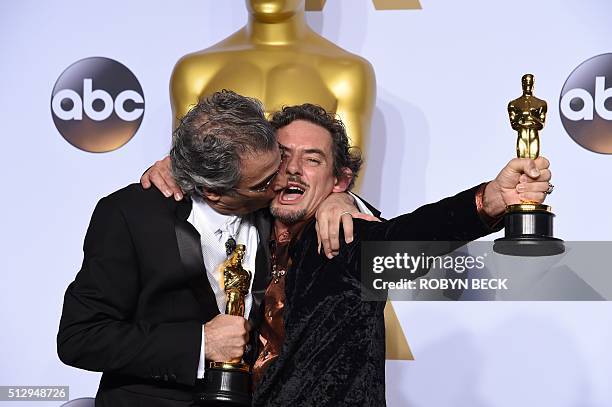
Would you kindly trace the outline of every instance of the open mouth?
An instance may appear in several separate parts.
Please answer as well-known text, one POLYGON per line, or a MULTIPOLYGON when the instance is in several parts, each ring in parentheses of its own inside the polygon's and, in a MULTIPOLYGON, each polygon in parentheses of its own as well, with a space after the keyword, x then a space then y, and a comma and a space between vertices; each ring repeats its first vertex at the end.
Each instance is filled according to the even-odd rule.
POLYGON ((278 201, 282 204, 295 204, 301 200, 306 190, 305 186, 295 185, 288 185, 279 195, 278 201))

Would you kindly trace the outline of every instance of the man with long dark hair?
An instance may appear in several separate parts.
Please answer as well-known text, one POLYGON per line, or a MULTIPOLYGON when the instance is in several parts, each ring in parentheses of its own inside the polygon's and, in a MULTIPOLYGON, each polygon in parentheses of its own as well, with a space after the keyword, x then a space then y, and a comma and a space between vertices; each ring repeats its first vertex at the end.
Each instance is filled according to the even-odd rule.
POLYGON ((275 220, 272 244, 272 278, 266 291, 263 308, 264 318, 260 333, 259 355, 254 366, 255 390, 253 406, 355 406, 372 407, 385 405, 385 360, 384 301, 363 301, 361 294, 361 242, 365 240, 470 241, 500 229, 492 226, 504 211, 505 205, 518 202, 520 189, 523 198, 543 202, 550 177, 547 159, 529 160, 513 159, 492 182, 482 184, 436 203, 424 206, 411 213, 382 222, 355 221, 354 241, 340 246, 338 255, 332 259, 317 254, 318 248, 314 216, 322 201, 331 194, 350 190, 360 168, 361 158, 357 150, 351 150, 344 126, 340 121, 317 106, 307 104, 285 108, 274 115, 271 121, 276 130, 283 157, 283 163, 274 187, 276 195, 269 208, 275 220), (530 173, 523 182, 519 182, 523 173, 530 173))

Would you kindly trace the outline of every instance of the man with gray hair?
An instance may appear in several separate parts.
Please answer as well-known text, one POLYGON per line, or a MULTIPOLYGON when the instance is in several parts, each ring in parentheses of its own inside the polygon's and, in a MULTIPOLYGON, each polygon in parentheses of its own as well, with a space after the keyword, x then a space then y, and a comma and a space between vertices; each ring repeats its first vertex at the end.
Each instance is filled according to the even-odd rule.
POLYGON ((271 187, 282 161, 274 131, 266 119, 260 102, 223 90, 199 102, 182 120, 174 134, 171 155, 173 172, 179 184, 188 195, 182 201, 167 199, 156 189, 145 190, 138 184, 130 185, 100 200, 93 214, 84 243, 84 258, 81 269, 66 291, 57 341, 59 358, 66 364, 87 370, 103 372, 95 406, 191 406, 195 386, 204 376, 205 360, 222 362, 244 356, 247 361, 253 359, 249 338, 249 325, 259 323, 258 311, 266 286, 266 275, 269 268, 269 247, 270 221, 266 211, 256 211, 267 206, 274 194, 271 187), (243 262, 244 268, 254 272, 250 293, 245 297, 245 316, 224 315, 225 299, 219 266, 226 260, 226 244, 245 244, 247 250, 243 262))

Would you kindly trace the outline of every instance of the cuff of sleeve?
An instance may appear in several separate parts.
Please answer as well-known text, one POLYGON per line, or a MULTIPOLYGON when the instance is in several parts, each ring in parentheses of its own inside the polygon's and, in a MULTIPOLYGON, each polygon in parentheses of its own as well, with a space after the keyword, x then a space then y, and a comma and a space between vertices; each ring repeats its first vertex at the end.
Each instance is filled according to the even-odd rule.
POLYGON ((362 200, 357 196, 351 192, 347 192, 354 200, 359 212, 370 215, 373 215, 372 211, 368 208, 368 206, 364 204, 362 200))
POLYGON ((202 330, 201 328, 202 336, 200 354, 198 366, 197 371, 197 379, 202 379, 204 378, 205 368, 205 336, 204 325, 202 325, 202 330))
POLYGON ((492 217, 487 214, 484 209, 484 197, 485 189, 488 183, 482 183, 477 189, 475 195, 475 202, 478 215, 485 225, 494 231, 501 230, 502 226, 502 221, 504 217, 503 213, 496 217, 492 217))

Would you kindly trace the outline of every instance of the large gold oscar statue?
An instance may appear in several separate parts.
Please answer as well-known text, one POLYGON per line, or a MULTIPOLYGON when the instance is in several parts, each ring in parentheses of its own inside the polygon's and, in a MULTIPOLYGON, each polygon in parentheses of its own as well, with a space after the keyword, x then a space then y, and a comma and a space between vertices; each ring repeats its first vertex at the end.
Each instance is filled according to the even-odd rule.
MULTIPOLYGON (((344 122, 352 144, 364 150, 370 128, 376 90, 374 70, 367 60, 346 51, 317 34, 307 24, 305 18, 305 0, 246 0, 249 16, 247 24, 235 33, 209 48, 186 55, 177 62, 172 75, 170 87, 174 124, 202 97, 223 89, 230 89, 244 95, 257 98, 263 102, 267 112, 271 113, 286 105, 295 105, 307 102, 320 105, 330 112, 335 112, 344 122)), ((413 359, 393 307, 387 304, 385 315, 387 331, 387 359, 413 359)))
POLYGON ((344 122, 353 144, 363 148, 370 126, 375 97, 375 78, 372 66, 364 59, 346 51, 317 34, 305 22, 305 0, 246 0, 249 13, 248 24, 227 38, 209 48, 184 56, 175 66, 171 81, 171 99, 174 118, 182 117, 200 97, 224 89, 231 89, 240 94, 256 98, 262 101, 268 113, 278 110, 284 105, 293 105, 307 102, 318 104, 330 112, 336 112, 344 122))

